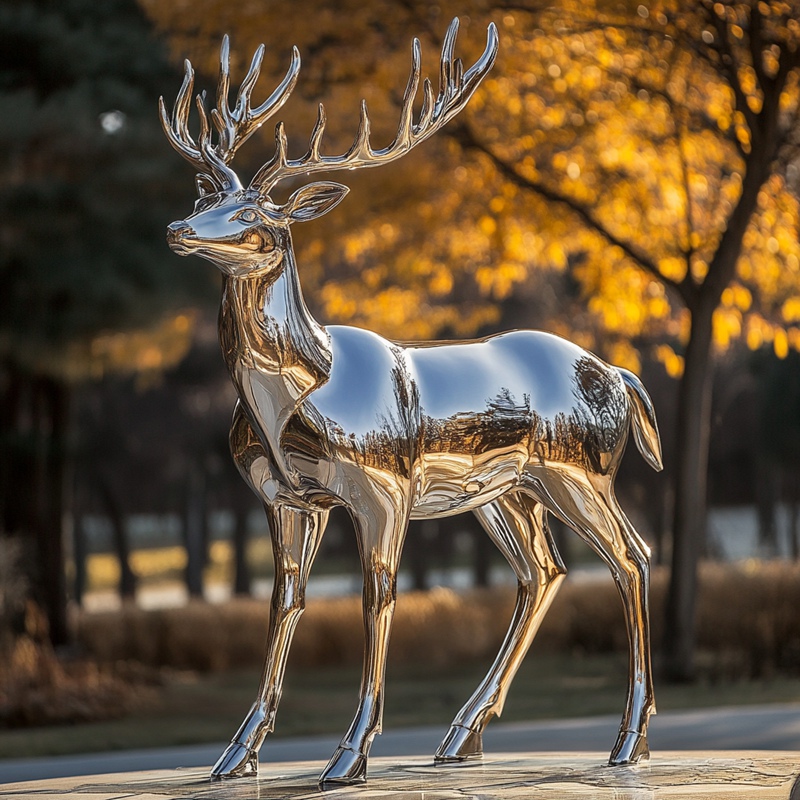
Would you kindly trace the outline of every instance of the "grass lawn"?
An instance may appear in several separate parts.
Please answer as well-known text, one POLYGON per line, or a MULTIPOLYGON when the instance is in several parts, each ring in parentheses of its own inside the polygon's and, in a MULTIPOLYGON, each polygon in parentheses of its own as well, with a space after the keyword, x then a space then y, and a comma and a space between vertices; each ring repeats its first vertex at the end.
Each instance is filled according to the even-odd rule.
MULTIPOLYGON (((77 725, 0 731, 0 759, 228 741, 254 699, 260 675, 253 670, 213 674, 171 673, 148 707, 119 720, 77 725)), ((572 657, 532 654, 523 665, 513 685, 503 716, 504 721, 560 718, 622 712, 626 686, 627 656, 572 657)), ((489 663, 465 663, 454 669, 433 669, 425 665, 392 665, 388 668, 385 730, 428 724, 445 728, 480 680, 489 663)), ((296 670, 290 663, 275 735, 279 737, 344 732, 355 710, 360 676, 359 668, 296 670)), ((742 704, 800 701, 800 680, 778 678, 766 682, 705 683, 689 686, 656 686, 659 710, 742 704)))

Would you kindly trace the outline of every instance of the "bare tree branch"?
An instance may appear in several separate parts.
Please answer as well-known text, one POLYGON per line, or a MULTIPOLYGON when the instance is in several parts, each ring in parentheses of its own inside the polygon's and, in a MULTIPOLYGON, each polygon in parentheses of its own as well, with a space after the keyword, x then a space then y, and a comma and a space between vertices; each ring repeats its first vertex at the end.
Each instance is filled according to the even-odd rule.
POLYGON ((739 64, 732 49, 726 21, 712 10, 708 11, 710 20, 715 28, 720 47, 721 63, 722 71, 727 77, 728 83, 733 91, 735 98, 735 106, 744 116, 752 134, 755 130, 757 123, 756 115, 750 107, 747 101, 747 97, 742 87, 738 74, 739 64))
MULTIPOLYGON (((731 125, 727 131, 720 130, 719 123, 701 109, 683 107, 685 117, 684 126, 687 131, 696 132, 700 130, 710 130, 721 135, 735 146, 740 156, 744 158, 746 153, 735 133, 735 126, 731 125)), ((643 82, 636 76, 629 77, 632 88, 637 90, 642 89, 648 92, 651 96, 661 98, 669 105, 672 113, 674 113, 675 105, 675 100, 668 91, 663 90, 643 82)))
POLYGON ((753 133, 758 136, 761 144, 759 150, 764 151, 769 147, 769 152, 762 152, 761 158, 766 157, 769 162, 779 161, 784 147, 789 142, 793 127, 797 122, 800 115, 800 109, 796 109, 791 122, 783 127, 780 123, 780 106, 781 98, 791 72, 800 66, 800 50, 793 50, 785 45, 781 51, 777 71, 774 77, 766 77, 762 107, 757 117, 757 130, 753 133))
POLYGON ((675 130, 675 142, 681 169, 682 186, 684 191, 686 206, 685 218, 687 242, 684 252, 687 269, 687 276, 691 276, 691 262, 695 251, 693 243, 694 226, 693 201, 689 178, 689 169, 684 146, 681 120, 674 116, 675 130))
POLYGON ((764 70, 763 51, 764 46, 763 31, 763 18, 759 10, 758 3, 754 3, 751 8, 749 31, 749 48, 753 67, 759 84, 765 92, 768 83, 771 79, 764 70))
POLYGON ((652 259, 633 244, 622 239, 609 230, 586 206, 556 189, 522 174, 517 167, 504 159, 477 138, 469 126, 464 124, 451 131, 464 147, 476 150, 487 156, 504 176, 522 188, 535 192, 546 199, 564 205, 574 213, 591 229, 598 233, 611 244, 618 247, 630 258, 656 279, 675 292, 683 302, 689 304, 694 289, 693 285, 677 281, 664 275, 652 259))

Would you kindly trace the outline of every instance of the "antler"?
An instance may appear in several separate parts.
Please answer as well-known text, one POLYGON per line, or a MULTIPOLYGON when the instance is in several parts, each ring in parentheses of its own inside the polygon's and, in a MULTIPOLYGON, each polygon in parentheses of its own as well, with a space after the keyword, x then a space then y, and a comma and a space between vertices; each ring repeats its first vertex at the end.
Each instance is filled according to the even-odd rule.
POLYGON ((251 109, 251 92, 259 76, 264 54, 264 44, 256 50, 249 69, 239 89, 234 110, 229 107, 228 99, 230 86, 229 37, 224 35, 220 52, 220 70, 217 91, 217 107, 210 112, 212 122, 218 133, 218 144, 212 145, 210 128, 204 102, 205 93, 195 97, 200 119, 200 133, 196 143, 188 131, 188 119, 195 74, 190 62, 185 60, 185 76, 177 97, 171 121, 167 113, 163 97, 158 100, 162 126, 172 146, 202 173, 213 175, 223 188, 240 187, 238 177, 228 166, 240 145, 285 103, 296 83, 300 68, 300 56, 297 47, 293 48, 291 64, 284 79, 266 101, 255 109, 251 109))
POLYGON ((276 154, 257 173, 249 186, 266 195, 278 182, 291 176, 346 168, 371 167, 395 160, 429 137, 460 111, 468 101, 493 64, 497 53, 498 43, 497 31, 493 22, 488 26, 486 50, 475 64, 464 73, 462 61, 453 57, 459 22, 457 17, 450 24, 442 47, 438 96, 434 99, 431 81, 426 77, 423 87, 423 103, 418 123, 413 123, 413 106, 420 82, 421 49, 419 40, 414 38, 412 50, 412 68, 404 96, 397 133, 393 142, 386 148, 373 150, 370 144, 370 123, 366 102, 362 100, 359 126, 353 145, 345 154, 338 156, 324 156, 319 152, 326 122, 326 117, 323 105, 319 104, 318 117, 310 138, 309 151, 300 159, 287 158, 287 140, 283 123, 276 126, 276 154))

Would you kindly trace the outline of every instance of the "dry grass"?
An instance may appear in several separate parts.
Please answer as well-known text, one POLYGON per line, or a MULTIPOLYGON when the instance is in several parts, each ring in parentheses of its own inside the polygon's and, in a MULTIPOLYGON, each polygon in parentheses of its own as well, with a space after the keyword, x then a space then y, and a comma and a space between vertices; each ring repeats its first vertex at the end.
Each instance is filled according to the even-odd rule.
MULTIPOLYGON (((703 567, 698 605, 698 640, 704 671, 724 679, 735 679, 800 673, 800 565, 779 562, 729 566, 710 565, 703 567)), ((145 611, 131 606, 112 612, 79 616, 79 639, 88 651, 102 662, 135 660, 148 665, 214 671, 258 665, 262 658, 269 611, 266 603, 249 600, 234 600, 221 606, 194 602, 182 608, 145 611)), ((403 663, 419 662, 442 666, 493 655, 501 643, 514 601, 514 591, 506 588, 462 593, 440 588, 428 592, 403 594, 398 601, 392 637, 392 662, 403 663)), ((596 653, 625 652, 627 641, 618 593, 611 581, 566 582, 544 622, 536 640, 537 652, 596 653)), ((292 663, 305 667, 349 665, 360 662, 363 646, 360 598, 311 600, 295 636, 292 663)), ((667 576, 660 572, 653 576, 651 599, 654 643, 661 641, 661 624, 667 576)))
POLYGON ((25 613, 24 632, 12 638, 4 637, 0 667, 0 725, 13 728, 118 718, 148 703, 154 695, 153 687, 159 682, 158 673, 135 663, 100 664, 86 659, 66 659, 58 657, 46 637, 46 621, 40 609, 30 602, 25 613))
MULTIPOLYGON (((235 600, 219 606, 196 601, 182 608, 143 611, 130 604, 119 611, 78 616, 78 632, 86 657, 81 660, 58 659, 46 641, 46 625, 40 611, 30 605, 22 634, 0 644, 0 726, 19 727, 98 720, 148 718, 148 706, 177 675, 207 674, 203 681, 222 681, 244 669, 256 670, 261 664, 269 614, 268 602, 235 600)), ((751 563, 737 567, 710 565, 702 569, 697 626, 702 668, 701 701, 712 702, 715 688, 731 690, 718 696, 720 702, 742 701, 752 688, 761 688, 750 701, 769 700, 769 687, 795 692, 800 670, 800 565, 751 563)), ((514 601, 514 592, 506 588, 462 593, 441 589, 399 596, 390 656, 390 669, 394 677, 408 675, 409 692, 427 692, 423 706, 456 706, 463 697, 452 698, 454 682, 464 672, 460 694, 466 696, 501 644, 514 601)), ((613 693, 592 683, 581 696, 580 709, 604 710, 606 706, 593 706, 595 695, 614 708, 622 688, 627 641, 619 598, 611 580, 567 581, 545 619, 536 641, 534 660, 522 668, 517 683, 525 684, 526 669, 531 673, 532 697, 540 695, 543 665, 559 663, 555 674, 570 677, 579 664, 605 663, 620 682, 613 693)), ((297 632, 288 677, 308 680, 327 697, 326 676, 346 675, 354 687, 364 647, 359 597, 311 601, 297 632)), ((305 730, 317 716, 324 699, 305 688, 296 711, 299 728, 305 730)), ((666 574, 654 575, 652 598, 655 643, 660 641, 666 574)), ((577 688, 546 690, 559 716, 577 688)), ((422 724, 402 714, 419 703, 400 704, 398 719, 404 724, 422 724)), ((519 713, 547 717, 547 709, 522 705, 519 713)), ((225 700, 225 724, 230 726, 231 705, 225 700)), ((695 692, 686 703, 691 706, 699 704, 695 692)), ((590 681, 598 677, 589 669, 590 681)))
MULTIPOLYGON (((259 664, 262 660, 269 615, 269 605, 262 601, 235 599, 219 606, 195 601, 183 607, 146 611, 129 604, 118 611, 79 615, 79 640, 89 653, 102 662, 133 659, 148 665, 213 671, 259 664)), ((498 647, 505 631, 495 625, 499 614, 508 619, 514 598, 509 592, 501 590, 460 595, 450 590, 439 588, 428 592, 404 594, 400 597, 392 637, 392 654, 401 661, 414 660, 421 652, 428 663, 444 665, 453 661, 478 657, 498 647)), ((364 647, 360 598, 354 597, 311 601, 298 628, 292 650, 292 661, 307 667, 359 664, 364 647)))
POLYGON ((706 667, 722 678, 767 678, 775 674, 800 674, 800 565, 781 562, 764 563, 753 560, 734 570, 713 564, 703 570, 698 607, 698 638, 705 655, 706 667))

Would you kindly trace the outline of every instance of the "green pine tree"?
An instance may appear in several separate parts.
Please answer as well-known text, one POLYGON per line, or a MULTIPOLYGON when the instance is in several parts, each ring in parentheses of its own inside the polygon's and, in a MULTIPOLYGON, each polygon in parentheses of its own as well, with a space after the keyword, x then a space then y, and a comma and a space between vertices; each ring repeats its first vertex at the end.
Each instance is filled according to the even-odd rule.
MULTIPOLYGON (((48 615, 53 643, 67 642, 62 531, 69 495, 68 480, 72 439, 70 400, 74 383, 109 367, 109 359, 96 346, 102 332, 145 330, 211 288, 207 274, 177 268, 164 242, 164 225, 184 213, 187 174, 163 139, 156 112, 157 96, 174 91, 175 69, 144 15, 133 0, 0 0, 0 215, 0 534, 20 537, 27 545, 30 583, 48 615)), ((126 368, 117 355, 111 367, 126 368)), ((181 349, 173 346, 165 361, 181 349)))

